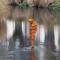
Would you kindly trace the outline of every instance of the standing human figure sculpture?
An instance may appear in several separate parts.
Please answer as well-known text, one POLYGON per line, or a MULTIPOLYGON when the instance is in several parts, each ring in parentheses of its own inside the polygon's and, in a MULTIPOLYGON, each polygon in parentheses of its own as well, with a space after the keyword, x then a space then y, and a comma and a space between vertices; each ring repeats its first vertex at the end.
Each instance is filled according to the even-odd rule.
POLYGON ((37 25, 33 18, 29 18, 29 33, 30 37, 29 35, 32 45, 32 48, 34 48, 35 38, 36 33, 37 29, 37 25))

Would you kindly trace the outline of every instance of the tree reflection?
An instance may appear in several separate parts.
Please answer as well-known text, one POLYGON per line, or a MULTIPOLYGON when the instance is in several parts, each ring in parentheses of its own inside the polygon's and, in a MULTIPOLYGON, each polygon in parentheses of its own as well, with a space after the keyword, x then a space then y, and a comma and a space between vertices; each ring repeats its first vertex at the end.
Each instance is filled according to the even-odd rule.
POLYGON ((59 27, 60 26, 56 25, 54 27, 54 34, 55 40, 54 38, 56 49, 56 51, 59 51, 59 27))
POLYGON ((51 50, 55 50, 54 38, 54 32, 53 28, 49 27, 47 33, 45 42, 47 47, 51 49, 51 50))
POLYGON ((13 37, 13 38, 17 39, 15 38, 19 38, 20 44, 22 48, 24 45, 23 37, 22 30, 22 24, 23 23, 19 22, 16 21, 15 31, 13 37))
POLYGON ((6 24, 3 20, 1 21, 0 22, 0 39, 4 39, 5 36, 6 38, 6 24))

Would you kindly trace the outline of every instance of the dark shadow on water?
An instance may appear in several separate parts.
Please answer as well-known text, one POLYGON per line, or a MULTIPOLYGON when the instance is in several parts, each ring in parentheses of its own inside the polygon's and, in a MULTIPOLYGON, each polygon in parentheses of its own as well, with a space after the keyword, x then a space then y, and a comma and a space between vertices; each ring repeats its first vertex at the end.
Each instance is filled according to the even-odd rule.
POLYGON ((54 30, 52 28, 48 28, 48 29, 45 41, 46 47, 53 51, 55 51, 55 47, 54 38, 54 30))
POLYGON ((13 38, 16 38, 14 39, 15 41, 17 37, 18 39, 19 38, 21 48, 22 47, 24 46, 23 36, 22 31, 22 23, 20 23, 16 22, 15 33, 14 31, 13 38))

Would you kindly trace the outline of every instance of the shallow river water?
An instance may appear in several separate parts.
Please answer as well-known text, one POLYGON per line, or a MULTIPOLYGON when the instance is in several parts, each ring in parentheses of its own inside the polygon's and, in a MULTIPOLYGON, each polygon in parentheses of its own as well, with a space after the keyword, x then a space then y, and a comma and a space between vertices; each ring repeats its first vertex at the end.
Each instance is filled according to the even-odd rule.
POLYGON ((59 16, 59 11, 55 12, 57 11, 51 11, 45 8, 43 9, 37 8, 39 9, 33 8, 21 9, 18 7, 12 7, 10 6, 4 9, 0 12, 0 60, 60 60, 60 26, 59 22, 60 24, 59 20, 60 18, 59 19, 60 14, 59 16), (36 27, 35 41, 34 41, 35 43, 34 48, 30 48, 32 47, 31 45, 31 41, 29 37, 29 20, 30 18, 33 19, 33 22, 36 22, 37 28, 36 27))

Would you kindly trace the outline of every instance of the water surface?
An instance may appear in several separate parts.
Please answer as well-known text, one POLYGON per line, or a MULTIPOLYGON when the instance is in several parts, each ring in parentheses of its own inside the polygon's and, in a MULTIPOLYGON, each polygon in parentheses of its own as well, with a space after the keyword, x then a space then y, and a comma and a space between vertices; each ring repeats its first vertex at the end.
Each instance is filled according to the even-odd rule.
POLYGON ((59 21, 59 17, 56 16, 60 16, 58 14, 59 11, 51 11, 47 9, 42 9, 38 8, 40 9, 33 8, 21 9, 18 7, 14 7, 8 6, 8 7, 4 9, 3 8, 1 13, 0 11, 0 60, 49 60, 47 59, 52 60, 60 60, 60 51, 59 53, 60 49, 60 28, 59 21), (37 23, 37 30, 35 36, 35 47, 33 50, 31 47, 31 41, 29 37, 29 20, 30 16, 33 20, 33 21, 37 23))

